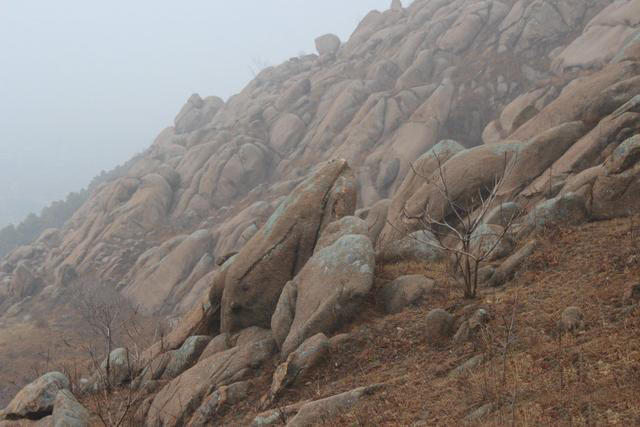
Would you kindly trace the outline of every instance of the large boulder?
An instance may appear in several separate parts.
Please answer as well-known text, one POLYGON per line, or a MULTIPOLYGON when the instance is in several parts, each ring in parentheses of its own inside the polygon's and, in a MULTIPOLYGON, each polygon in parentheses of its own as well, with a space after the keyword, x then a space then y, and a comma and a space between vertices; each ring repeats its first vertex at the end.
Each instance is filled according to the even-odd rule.
POLYGON ((320 332, 327 334, 333 331, 356 313, 372 287, 375 267, 374 251, 369 238, 363 235, 348 235, 341 238, 331 245, 314 254, 297 276, 287 284, 283 290, 271 322, 272 329, 283 356, 287 356, 308 338, 320 332))
POLYGON ((266 223, 240 251, 221 279, 224 284, 221 302, 221 326, 223 332, 233 332, 251 326, 269 327, 272 315, 283 287, 305 264, 314 251, 317 239, 323 229, 333 221, 344 216, 351 215, 355 212, 355 183, 353 173, 344 160, 337 160, 326 163, 294 190, 279 206, 266 223))
POLYGON ((341 42, 338 36, 331 34, 326 34, 315 39, 315 45, 319 55, 333 54, 337 53, 338 49, 340 48, 341 42))
POLYGON ((15 418, 28 418, 33 419, 42 418, 52 413, 55 401, 59 391, 64 390, 68 390, 70 385, 68 378, 63 374, 59 372, 50 372, 40 377, 20 390, 3 412, 5 417, 10 419, 15 418))
POLYGON ((163 387, 153 400, 146 419, 146 425, 160 425, 168 427, 185 425, 210 392, 222 386, 228 385, 244 379, 252 369, 258 368, 274 353, 275 347, 273 340, 267 340, 241 347, 236 347, 203 360, 163 387))

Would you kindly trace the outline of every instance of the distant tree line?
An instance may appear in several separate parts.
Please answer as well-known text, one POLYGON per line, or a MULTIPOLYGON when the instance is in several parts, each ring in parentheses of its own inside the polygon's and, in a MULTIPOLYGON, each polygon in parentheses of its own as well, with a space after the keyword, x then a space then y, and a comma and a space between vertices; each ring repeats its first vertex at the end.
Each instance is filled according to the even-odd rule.
POLYGON ((50 228, 61 228, 84 203, 94 191, 98 187, 104 183, 112 181, 126 174, 130 168, 143 154, 137 154, 133 158, 109 171, 102 171, 99 176, 94 177, 88 187, 77 192, 72 192, 67 195, 66 199, 53 202, 47 207, 43 208, 40 214, 30 213, 17 227, 12 224, 0 229, 0 259, 17 247, 31 243, 38 238, 43 231, 50 228))

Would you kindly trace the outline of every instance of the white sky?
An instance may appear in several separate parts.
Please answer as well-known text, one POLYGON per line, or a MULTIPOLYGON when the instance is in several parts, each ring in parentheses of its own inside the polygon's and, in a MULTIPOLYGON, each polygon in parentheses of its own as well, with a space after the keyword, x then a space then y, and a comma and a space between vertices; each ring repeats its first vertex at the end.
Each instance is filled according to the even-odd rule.
POLYGON ((33 209, 38 212, 45 205, 87 185, 91 178, 104 169, 110 169, 148 146, 162 129, 169 125, 189 95, 195 92, 227 98, 249 82, 254 58, 274 65, 302 52, 314 53, 314 37, 328 32, 337 33, 344 42, 365 14, 374 9, 385 10, 392 0, 107 0, 0 0, 0 227, 8 221, 16 221, 33 209))

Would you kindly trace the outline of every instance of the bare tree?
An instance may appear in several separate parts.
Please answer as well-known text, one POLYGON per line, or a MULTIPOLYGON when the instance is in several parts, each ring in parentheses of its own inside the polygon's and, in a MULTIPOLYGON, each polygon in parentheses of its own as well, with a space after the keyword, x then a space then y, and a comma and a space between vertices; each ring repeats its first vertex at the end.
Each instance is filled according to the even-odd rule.
MULTIPOLYGON (((447 182, 443 165, 438 155, 434 152, 438 165, 437 171, 430 177, 422 176, 412 164, 413 173, 429 182, 442 196, 445 205, 444 214, 440 218, 433 215, 430 201, 427 201, 424 210, 416 217, 422 228, 432 231, 437 241, 418 241, 421 243, 446 252, 449 256, 452 277, 460 284, 466 298, 476 298, 481 264, 487 261, 508 236, 517 215, 502 215, 503 226, 500 232, 481 232, 480 228, 489 212, 496 204, 502 186, 512 171, 516 158, 509 160, 505 154, 502 170, 495 176, 491 186, 480 189, 469 197, 459 198, 454 197, 447 182)), ((410 217, 405 209, 404 216, 410 217)))

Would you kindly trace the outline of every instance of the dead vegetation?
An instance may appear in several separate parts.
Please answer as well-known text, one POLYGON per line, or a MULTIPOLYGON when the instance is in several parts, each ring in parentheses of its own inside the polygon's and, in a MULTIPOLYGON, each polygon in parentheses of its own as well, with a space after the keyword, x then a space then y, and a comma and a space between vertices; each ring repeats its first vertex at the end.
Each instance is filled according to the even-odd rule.
MULTIPOLYGON (((476 301, 464 301, 459 289, 451 282, 443 265, 394 264, 378 270, 378 282, 409 273, 421 273, 436 279, 443 291, 440 297, 396 315, 384 317, 376 311, 374 301, 367 305, 358 322, 351 326, 352 338, 295 386, 284 393, 279 403, 283 407, 301 400, 322 398, 361 386, 386 382, 392 385, 328 425, 459 425, 474 411, 478 418, 468 423, 476 425, 639 425, 640 407, 635 393, 640 386, 640 311, 637 301, 624 300, 625 291, 636 282, 640 271, 636 248, 632 244, 628 218, 571 228, 549 230, 539 236, 540 246, 514 279, 501 289, 480 289, 476 301), (484 307, 491 313, 491 320, 478 339, 444 349, 431 349, 424 339, 425 316, 434 307, 443 307, 456 314, 459 322, 475 308, 484 307), (585 314, 586 329, 576 334, 560 335, 557 326, 562 310, 571 305, 579 306, 585 314), (461 375, 452 376, 451 371, 479 354, 485 362, 461 375)), ((257 412, 257 399, 261 392, 257 390, 250 398, 221 420, 221 424, 234 425, 249 422, 257 412)), ((270 377, 267 371, 255 386, 266 391, 270 377)))

